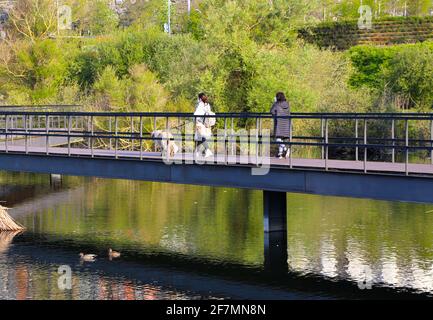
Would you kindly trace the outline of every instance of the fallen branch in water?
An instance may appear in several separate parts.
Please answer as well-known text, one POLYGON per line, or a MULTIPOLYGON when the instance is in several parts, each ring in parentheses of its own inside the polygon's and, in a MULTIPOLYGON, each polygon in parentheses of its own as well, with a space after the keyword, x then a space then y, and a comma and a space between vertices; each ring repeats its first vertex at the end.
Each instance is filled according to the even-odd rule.
POLYGON ((4 207, 0 205, 0 232, 5 231, 20 231, 24 230, 24 227, 18 223, 14 221, 14 220, 7 212, 7 208, 4 207))

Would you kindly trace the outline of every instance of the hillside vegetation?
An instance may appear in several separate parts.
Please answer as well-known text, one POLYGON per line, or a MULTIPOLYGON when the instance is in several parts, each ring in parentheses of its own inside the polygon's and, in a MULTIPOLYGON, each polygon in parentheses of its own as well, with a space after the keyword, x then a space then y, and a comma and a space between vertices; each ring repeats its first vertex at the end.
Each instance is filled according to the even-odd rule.
POLYGON ((190 15, 172 5, 172 35, 165 34, 163 26, 166 21, 167 2, 157 0, 126 2, 121 7, 111 8, 109 0, 64 0, 72 9, 72 28, 68 30, 57 30, 57 11, 54 0, 19 0, 11 11, 4 27, 7 35, 0 43, 0 104, 50 104, 77 103, 94 110, 145 111, 192 111, 198 91, 207 91, 217 111, 254 112, 268 112, 276 91, 285 91, 295 111, 360 112, 409 109, 416 110, 429 110, 433 102, 427 88, 432 87, 432 48, 431 44, 394 46, 387 49, 367 46, 355 47, 347 52, 337 52, 308 43, 298 38, 298 30, 304 26, 308 17, 315 17, 321 12, 324 1, 284 0, 203 0, 195 5, 190 15))

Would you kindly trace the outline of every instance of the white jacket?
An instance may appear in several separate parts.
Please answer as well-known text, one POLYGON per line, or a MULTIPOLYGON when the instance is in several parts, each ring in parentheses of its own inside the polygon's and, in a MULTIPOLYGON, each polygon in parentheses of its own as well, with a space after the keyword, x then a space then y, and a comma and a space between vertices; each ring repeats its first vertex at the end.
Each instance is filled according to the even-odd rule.
MULTIPOLYGON (((210 118, 198 117, 196 119, 196 127, 195 140, 200 142, 203 138, 208 139, 212 136, 211 128, 212 122, 210 126, 209 123, 210 118)), ((209 103, 204 103, 203 101, 199 101, 199 102, 196 107, 196 109, 194 115, 197 116, 202 116, 211 114, 212 115, 211 107, 209 103)))

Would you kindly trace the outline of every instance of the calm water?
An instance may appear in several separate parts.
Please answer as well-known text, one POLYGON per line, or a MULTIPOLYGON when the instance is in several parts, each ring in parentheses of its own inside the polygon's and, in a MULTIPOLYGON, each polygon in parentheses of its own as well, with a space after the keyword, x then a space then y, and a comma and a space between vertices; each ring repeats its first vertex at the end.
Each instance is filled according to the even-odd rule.
POLYGON ((433 293, 433 206, 292 194, 288 195, 288 271, 277 274, 263 270, 263 244, 262 199, 260 192, 231 189, 187 186, 142 182, 64 177, 61 183, 51 183, 48 175, 0 173, 0 193, 5 205, 11 208, 10 213, 27 227, 25 234, 0 234, 0 299, 273 299, 386 298, 413 297, 425 297, 433 293), (58 286, 58 268, 64 264, 72 268, 72 290, 61 291, 58 286), (79 252, 94 253, 100 255, 95 263, 81 263, 78 256, 79 252), (110 261, 106 255, 109 247, 122 252, 121 259, 110 261), (372 285, 372 290, 360 290, 357 284, 365 280, 367 273, 372 285))

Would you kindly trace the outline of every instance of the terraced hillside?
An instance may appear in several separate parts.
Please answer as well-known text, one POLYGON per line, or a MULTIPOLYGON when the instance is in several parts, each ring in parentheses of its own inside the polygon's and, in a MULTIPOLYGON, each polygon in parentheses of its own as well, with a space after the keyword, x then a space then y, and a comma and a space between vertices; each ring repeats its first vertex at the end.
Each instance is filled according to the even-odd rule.
POLYGON ((308 42, 316 44, 322 48, 334 48, 338 50, 346 50, 355 45, 366 44, 377 45, 381 46, 408 43, 422 42, 429 39, 433 39, 433 17, 408 17, 406 18, 391 18, 373 21, 372 28, 368 30, 359 28, 357 21, 349 21, 334 23, 323 23, 313 27, 309 27, 299 30, 299 36, 308 42))

